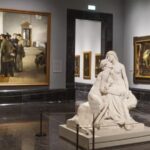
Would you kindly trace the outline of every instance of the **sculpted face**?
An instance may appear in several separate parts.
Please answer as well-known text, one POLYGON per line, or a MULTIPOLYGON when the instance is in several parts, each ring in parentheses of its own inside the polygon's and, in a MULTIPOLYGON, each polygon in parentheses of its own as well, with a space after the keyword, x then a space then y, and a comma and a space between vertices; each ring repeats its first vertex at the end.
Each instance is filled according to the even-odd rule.
POLYGON ((109 62, 113 62, 115 58, 112 54, 108 54, 110 55, 107 55, 107 58, 109 62))
POLYGON ((110 62, 114 64, 114 63, 118 61, 118 58, 115 52, 113 51, 108 51, 106 55, 106 59, 110 62))
POLYGON ((100 68, 103 70, 105 70, 109 68, 112 68, 112 63, 106 59, 102 60, 100 64, 100 68))

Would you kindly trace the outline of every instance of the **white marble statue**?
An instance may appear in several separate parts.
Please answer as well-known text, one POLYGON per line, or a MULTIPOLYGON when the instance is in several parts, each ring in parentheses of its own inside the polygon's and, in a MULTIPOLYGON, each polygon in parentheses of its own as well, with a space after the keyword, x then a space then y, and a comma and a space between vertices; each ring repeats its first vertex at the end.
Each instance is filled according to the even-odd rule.
POLYGON ((114 51, 110 51, 106 53, 106 57, 103 61, 102 59, 100 66, 102 71, 99 74, 88 95, 88 101, 80 105, 78 109, 77 114, 72 118, 68 120, 67 121, 67 126, 72 128, 73 126, 74 128, 77 123, 82 128, 80 129, 86 133, 86 134, 90 134, 92 127, 93 117, 95 121, 94 125, 98 131, 109 129, 118 129, 131 130, 134 126, 136 123, 132 118, 129 112, 130 109, 136 107, 137 103, 137 101, 135 97, 129 89, 128 81, 127 78, 124 65, 119 62, 116 54, 114 51))

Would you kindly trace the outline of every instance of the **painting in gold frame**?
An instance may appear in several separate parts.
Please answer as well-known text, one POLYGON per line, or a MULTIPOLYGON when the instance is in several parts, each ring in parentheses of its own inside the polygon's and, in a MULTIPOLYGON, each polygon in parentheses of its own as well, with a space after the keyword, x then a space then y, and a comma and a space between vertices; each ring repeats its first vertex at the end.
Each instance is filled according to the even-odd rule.
POLYGON ((80 55, 76 55, 75 58, 75 77, 80 77, 80 55))
POLYGON ((134 37, 134 82, 137 83, 150 83, 150 36, 144 36, 140 37, 134 37))
POLYGON ((0 78, 0 86, 45 86, 49 85, 49 66, 50 59, 49 61, 50 55, 50 27, 51 15, 50 13, 40 12, 26 11, 22 10, 0 9, 1 22, 1 26, 3 26, 4 27, 0 29, 0 34, 9 35, 10 39, 13 49, 11 52, 12 61, 10 66, 6 70, 4 66, 6 65, 4 61, 2 63, 4 56, 1 51, 0 78), (19 34, 20 35, 22 42, 22 46, 24 50, 24 55, 19 58, 17 51, 19 49, 18 46, 19 40, 17 39, 19 34), (18 42, 14 43, 12 41, 16 38, 18 42))
POLYGON ((91 79, 91 52, 84 52, 83 55, 83 78, 86 79, 91 79))
POLYGON ((101 56, 100 54, 96 54, 95 57, 95 77, 97 77, 97 76, 101 70, 100 68, 101 56))

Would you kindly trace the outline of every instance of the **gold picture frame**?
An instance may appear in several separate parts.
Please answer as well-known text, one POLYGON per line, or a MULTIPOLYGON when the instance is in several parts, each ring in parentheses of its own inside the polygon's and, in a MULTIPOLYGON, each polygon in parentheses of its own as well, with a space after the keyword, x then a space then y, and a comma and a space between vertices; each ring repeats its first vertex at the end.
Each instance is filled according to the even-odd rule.
POLYGON ((49 74, 50 68, 50 31, 51 15, 50 13, 19 10, 4 9, 0 9, 1 16, 3 21, 1 23, 3 27, 1 30, 0 34, 1 34, 10 38, 10 42, 12 46, 12 50, 10 55, 12 58, 11 62, 9 66, 6 71, 5 66, 7 66, 4 57, 4 53, 1 52, 0 77, 0 86, 48 86, 49 84, 50 72, 49 74), (22 49, 24 49, 24 55, 19 57, 17 52, 18 50, 19 41, 21 45, 22 49), (18 36, 20 36, 22 42, 18 40, 18 36), (12 43, 15 41, 13 41, 16 37, 16 43, 12 43), (11 69, 11 74, 10 72, 11 69))
POLYGON ((87 52, 84 52, 83 55, 83 78, 86 79, 91 79, 91 51, 87 52))
POLYGON ((101 54, 96 54, 95 57, 95 77, 97 77, 97 76, 101 70, 100 68, 101 54))
POLYGON ((150 83, 150 36, 143 36, 141 37, 134 37, 134 83, 150 83))
POLYGON ((80 77, 80 55, 76 55, 75 58, 75 77, 80 77))

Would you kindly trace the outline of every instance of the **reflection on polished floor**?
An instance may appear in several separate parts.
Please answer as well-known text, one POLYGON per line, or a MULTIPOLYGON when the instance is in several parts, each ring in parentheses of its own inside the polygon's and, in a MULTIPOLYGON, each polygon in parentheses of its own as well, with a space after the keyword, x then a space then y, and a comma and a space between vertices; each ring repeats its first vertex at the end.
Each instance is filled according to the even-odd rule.
MULTIPOLYGON (((62 114, 61 112, 67 112, 73 110, 74 106, 74 103, 68 103, 70 102, 64 103, 52 103, 44 102, 42 103, 38 102, 35 102, 31 103, 27 103, 7 105, 0 105, 0 150, 49 150, 51 146, 50 145, 51 141, 50 140, 54 138, 50 138, 55 132, 56 127, 53 124, 57 118, 57 116, 61 116, 58 118, 63 118, 65 122, 64 117, 63 117, 65 113, 62 114), (46 136, 35 136, 41 132, 40 127, 40 116, 42 111, 42 133, 46 133, 46 136), (56 116, 56 112, 58 113, 56 116), (49 119, 52 118, 54 119, 49 119)), ((58 119, 61 121, 63 119, 58 119)), ((55 149, 55 147, 50 149, 55 149)))
MULTIPOLYGON (((57 112, 51 111, 48 110, 50 109, 52 104, 44 104, 44 107, 45 108, 40 109, 38 108, 43 107, 40 103, 34 103, 34 107, 33 108, 33 104, 28 104, 28 108, 24 104, 21 108, 20 105, 16 106, 6 107, 5 108, 1 106, 0 111, 0 150, 74 150, 76 149, 75 145, 69 143, 63 139, 62 140, 59 136, 59 131, 58 129, 60 124, 64 124, 68 118, 70 118, 75 114, 70 111, 66 112, 64 109, 64 113, 62 110, 57 112), (35 135, 40 132, 40 111, 38 110, 42 110, 43 109, 43 119, 42 126, 43 124, 42 130, 43 128, 42 133, 46 133, 46 136, 39 137, 35 135)), ((150 113, 148 112, 142 111, 141 109, 137 109, 131 112, 133 117, 138 121, 143 122, 146 124, 144 125, 150 126, 150 113)), ((113 148, 105 149, 106 150, 143 150, 149 150, 150 148, 150 142, 146 142, 148 143, 143 143, 125 146, 122 146, 113 148)), ((66 104, 66 108, 71 107, 72 107, 69 103, 69 105, 66 104)), ((59 107, 55 106, 55 110, 59 107)))
MULTIPOLYGON (((36 137, 35 134, 39 132, 39 123, 36 121, 32 122, 21 122, 13 123, 1 124, 0 127, 0 149, 11 150, 37 150, 41 147, 42 149, 47 150, 48 148, 48 141, 47 136, 43 138, 36 137)), ((45 127, 44 129, 46 129, 45 127)))

